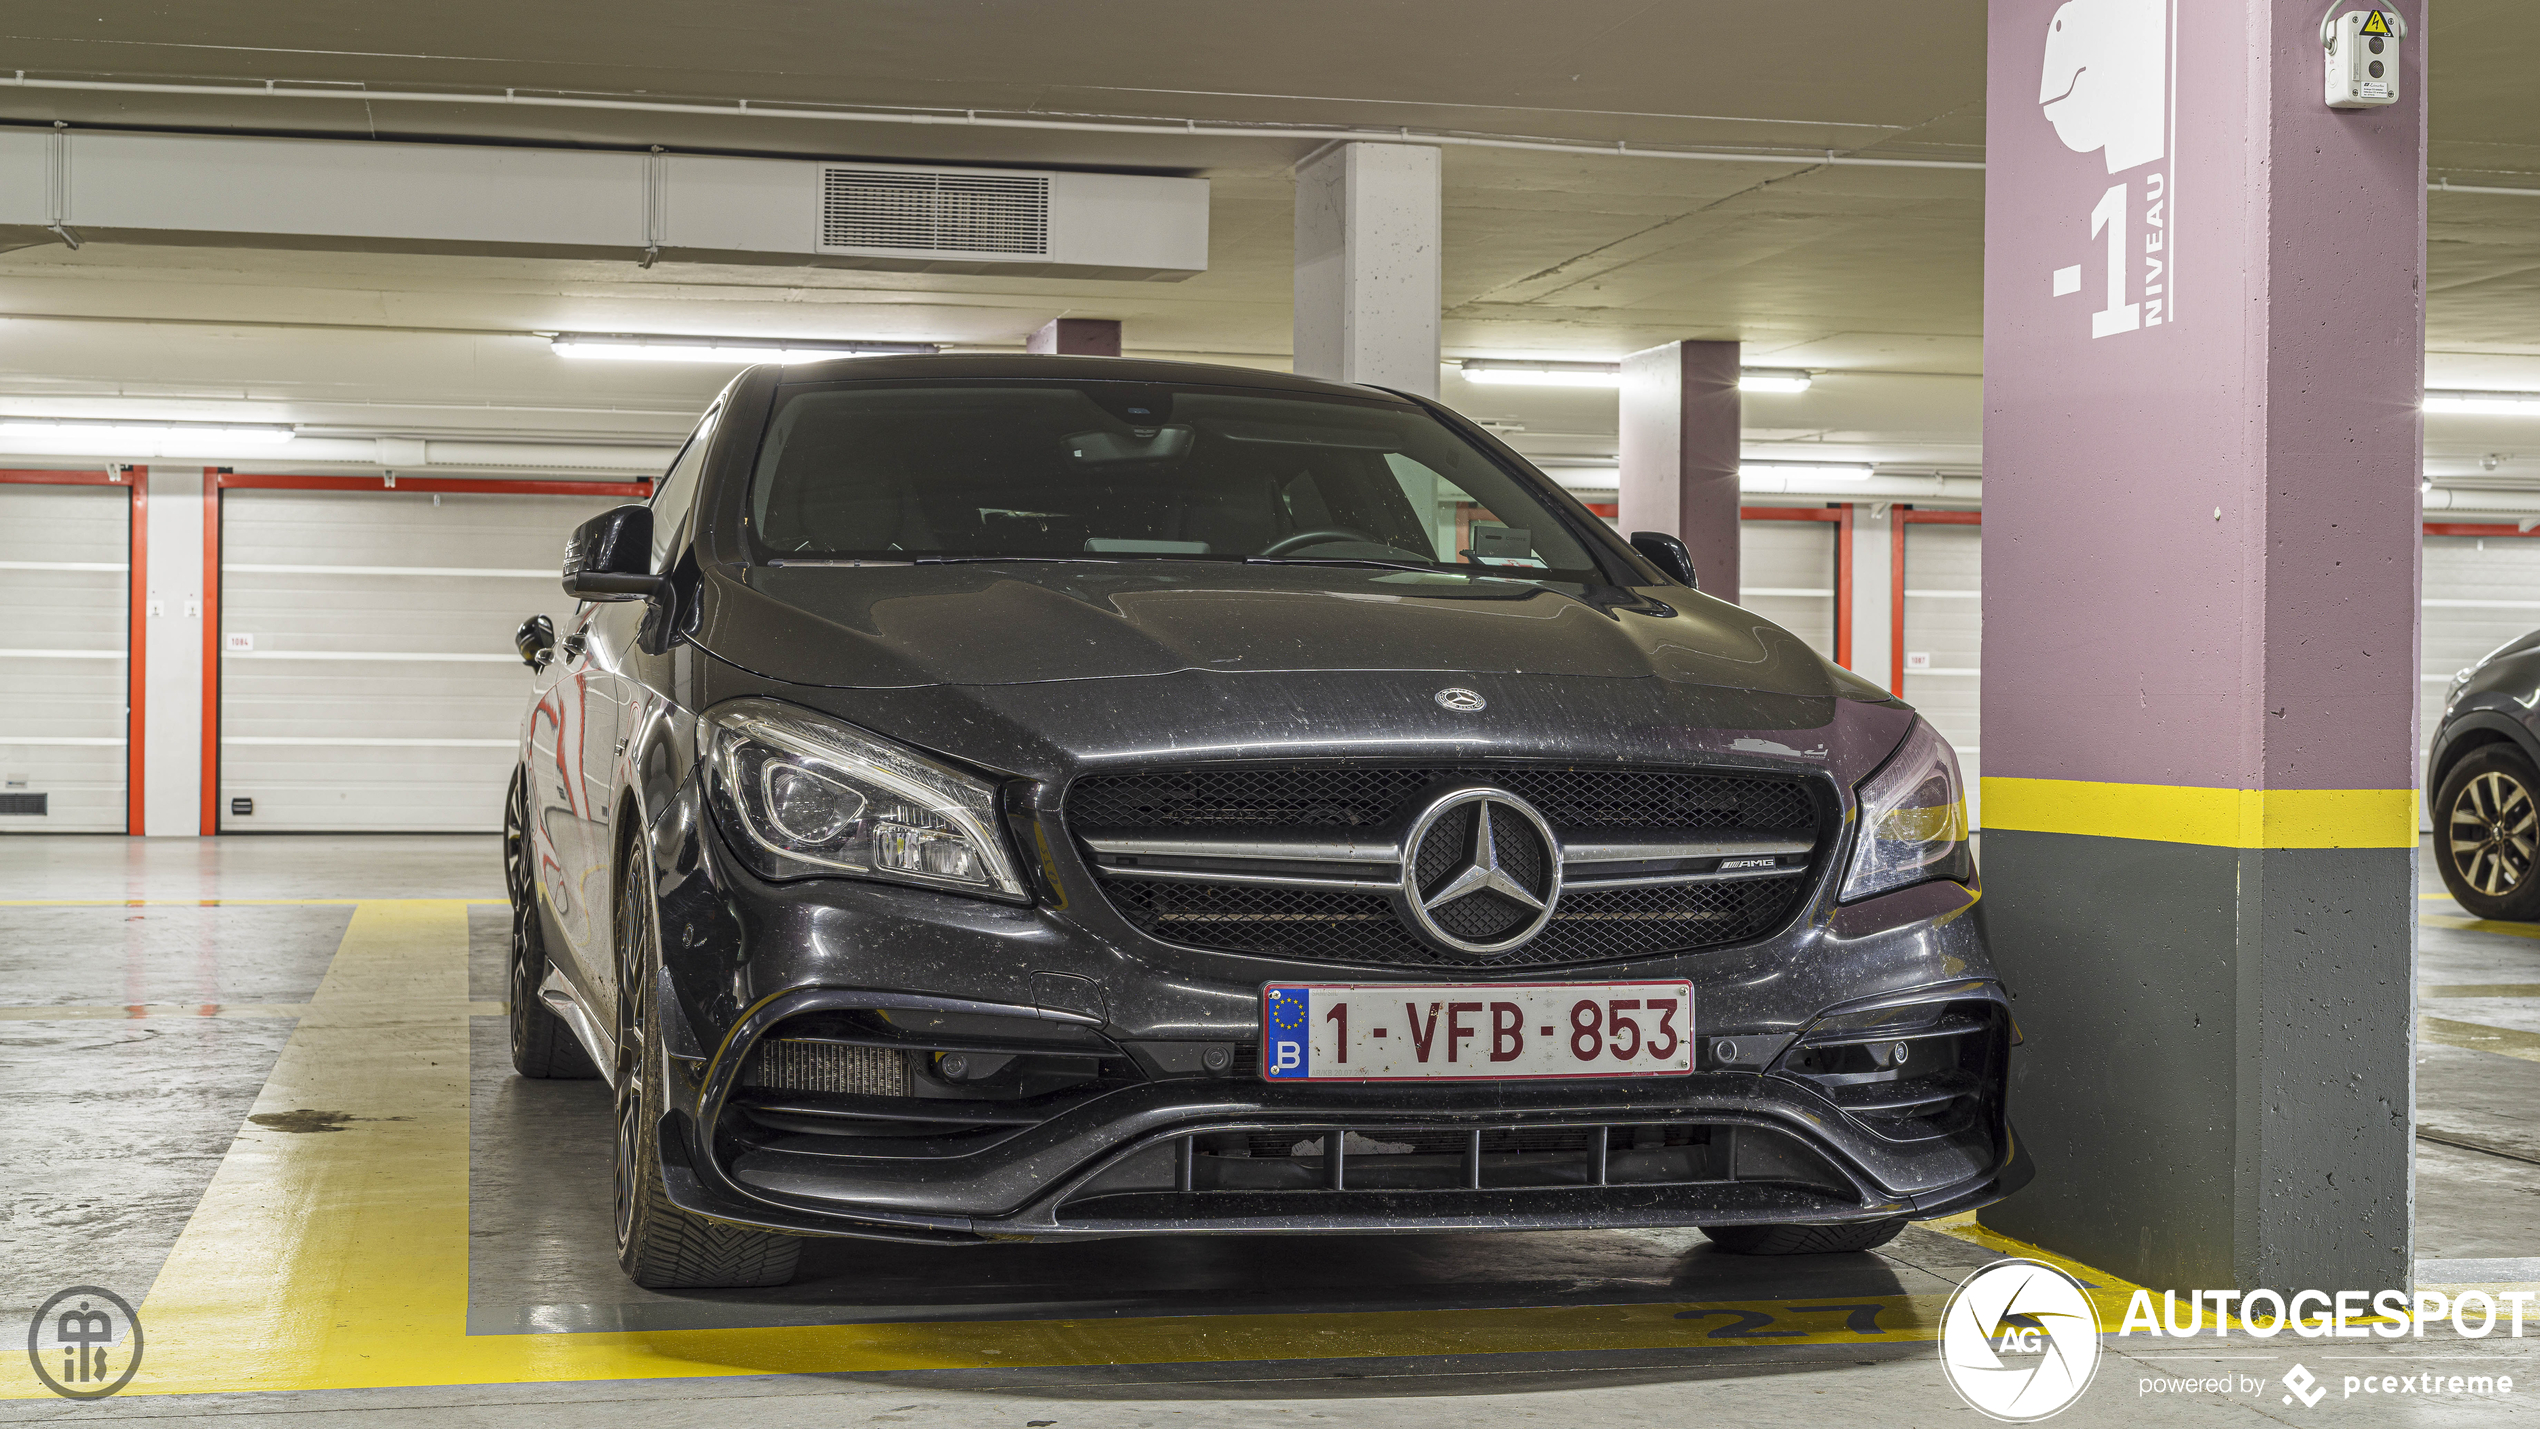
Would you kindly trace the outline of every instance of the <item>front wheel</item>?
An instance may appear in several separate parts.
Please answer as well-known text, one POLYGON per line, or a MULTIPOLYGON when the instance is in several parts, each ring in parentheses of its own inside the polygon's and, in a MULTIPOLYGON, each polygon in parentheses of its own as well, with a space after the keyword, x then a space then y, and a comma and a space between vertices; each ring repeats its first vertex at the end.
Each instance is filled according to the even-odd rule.
POLYGON ((2480 747, 2461 759, 2446 776, 2436 796, 2434 821, 2438 869, 2451 897, 2478 918, 2517 921, 2540 921, 2540 876, 2535 876, 2535 855, 2540 855, 2540 803, 2535 803, 2535 791, 2540 791, 2540 774, 2516 746, 2500 743, 2480 747))
POLYGON ((690 1213, 669 1200, 662 1176, 659 1138, 665 1099, 659 1058, 648 1053, 659 1046, 659 1014, 652 997, 653 899, 635 872, 642 866, 639 852, 623 880, 615 929, 619 955, 619 1055, 614 1111, 614 1228, 620 1264, 635 1284, 649 1289, 765 1287, 783 1285, 796 1275, 800 1238, 729 1225, 690 1213))
POLYGON ((1892 1241, 1907 1224, 1903 1217, 1886 1220, 1827 1225, 1749 1225, 1699 1228, 1723 1252, 1745 1255, 1792 1255, 1864 1252, 1892 1241))

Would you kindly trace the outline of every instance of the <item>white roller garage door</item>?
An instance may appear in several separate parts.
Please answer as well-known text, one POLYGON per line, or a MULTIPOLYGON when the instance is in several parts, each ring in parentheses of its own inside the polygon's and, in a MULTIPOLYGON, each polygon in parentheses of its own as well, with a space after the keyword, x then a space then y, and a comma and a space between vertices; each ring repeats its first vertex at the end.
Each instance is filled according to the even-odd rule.
POLYGON ((629 497, 232 489, 223 496, 220 815, 224 831, 491 831, 500 827, 503 786, 532 677, 513 649, 512 634, 524 617, 545 612, 563 629, 574 604, 558 586, 559 555, 573 525, 629 497))
POLYGON ((2420 753, 2441 719, 2442 703, 2452 676, 2498 646, 2540 627, 2540 539, 2518 536, 2478 537, 2429 536, 2424 539, 2420 701, 2420 753))
POLYGON ((1980 828, 1981 527, 1972 525, 1913 522, 1905 525, 1904 684, 1901 693, 1956 747, 1969 788, 1970 813, 1980 828))
POLYGON ((8 624, 0 633, 0 831, 53 832, 123 832, 126 828, 130 491, 121 485, 59 485, 0 482, 0 605, 8 624))
POLYGON ((1836 655, 1835 596, 1837 525, 1829 521, 1742 520, 1741 525, 1740 604, 1800 637, 1829 661, 1836 655))

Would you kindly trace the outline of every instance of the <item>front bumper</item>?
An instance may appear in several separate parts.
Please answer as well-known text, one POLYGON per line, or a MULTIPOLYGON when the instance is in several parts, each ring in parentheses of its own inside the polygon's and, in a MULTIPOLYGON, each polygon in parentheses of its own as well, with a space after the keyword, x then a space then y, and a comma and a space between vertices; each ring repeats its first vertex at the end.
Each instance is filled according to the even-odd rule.
MULTIPOLYGON (((1946 1215, 2006 1196, 2028 1178, 2001 1104, 2010 1026, 1988 983, 1961 983, 1829 1017, 1786 1046, 1769 1072, 1712 1069, 1677 1078, 1511 1084, 1292 1084, 1257 1080, 1237 1060, 1229 1074, 1102 1080, 1054 1095, 981 1102, 744 1087, 752 1051, 777 1030, 821 1017, 952 1013, 975 1024, 1028 1029, 1035 1009, 857 990, 801 989, 766 1000, 712 1058, 664 1057, 672 1108, 661 1141, 671 1199, 711 1219, 799 1233, 927 1240, 1060 1239, 1167 1232, 1394 1231, 1819 1223, 1946 1215), (1950 1038, 1953 1066, 1924 1079, 1877 1083, 1871 1112, 1854 1086, 1799 1070, 1858 1042, 1861 1023, 1925 1028, 1893 1035, 1950 1038)), ((968 1056, 1030 1041, 878 1031, 871 1039, 886 1058, 968 1056)), ((1072 1018, 1053 1027, 1069 1057, 1109 1043, 1072 1018)), ((1143 1047, 1109 1060, 1128 1069, 1155 1061, 1143 1047)))
POLYGON ((1357 1232, 1821 1223, 1944 1216, 2001 1198, 2029 1178, 2003 1107, 2012 1020, 1990 968, 1974 896, 1952 884, 1924 885, 1869 904, 1805 914, 1796 926, 1749 945, 1577 970, 1579 980, 1686 977, 1695 983, 1701 1063, 1686 1077, 1578 1082, 1271 1084, 1254 1073, 1261 983, 1301 971, 1260 959, 1132 946, 1049 906, 1017 908, 876 884, 759 882, 724 851, 708 820, 669 819, 682 847, 656 849, 664 933, 663 1180, 673 1202, 710 1219, 793 1233, 961 1243, 1193 1232, 1357 1232), (859 1042, 917 1068, 949 1053, 1069 1057, 1102 1073, 1067 1089, 997 1104, 921 1100, 945 1091, 911 1070, 903 1097, 805 1089, 776 1097, 748 1071, 763 1043, 794 1041, 818 1018, 817 1040, 859 1042), (1860 1071, 1890 1040, 1955 1049, 1945 1073, 1920 1081, 1860 1071), (903 1135, 876 1124, 925 1118, 903 1135))

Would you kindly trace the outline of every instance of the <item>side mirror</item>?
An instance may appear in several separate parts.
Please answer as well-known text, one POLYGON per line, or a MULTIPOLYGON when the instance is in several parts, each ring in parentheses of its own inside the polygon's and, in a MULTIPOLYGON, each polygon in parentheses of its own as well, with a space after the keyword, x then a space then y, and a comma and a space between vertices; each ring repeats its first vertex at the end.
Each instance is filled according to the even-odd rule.
POLYGON ((524 621, 515 632, 515 644, 525 664, 534 670, 543 668, 554 657, 555 635, 552 619, 544 614, 536 614, 524 621))
POLYGON ((1630 545, 1663 572, 1685 586, 1698 588, 1697 574, 1688 548, 1678 537, 1664 532, 1643 531, 1632 533, 1629 538, 1630 545))
POLYGON ((653 515, 646 505, 628 504, 604 512, 577 527, 568 541, 562 567, 563 591, 581 601, 610 602, 655 598, 667 593, 671 582, 649 570, 653 515))

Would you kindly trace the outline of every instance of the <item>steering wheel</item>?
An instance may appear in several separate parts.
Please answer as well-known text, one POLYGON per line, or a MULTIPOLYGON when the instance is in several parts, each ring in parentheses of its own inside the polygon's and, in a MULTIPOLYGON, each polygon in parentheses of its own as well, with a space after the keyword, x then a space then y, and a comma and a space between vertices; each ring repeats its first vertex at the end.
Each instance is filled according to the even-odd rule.
POLYGON ((1354 541, 1374 545, 1384 545, 1370 534, 1351 528, 1321 528, 1292 534, 1272 543, 1257 554, 1263 557, 1277 557, 1305 547, 1337 541, 1354 541))

